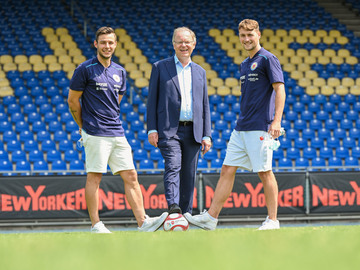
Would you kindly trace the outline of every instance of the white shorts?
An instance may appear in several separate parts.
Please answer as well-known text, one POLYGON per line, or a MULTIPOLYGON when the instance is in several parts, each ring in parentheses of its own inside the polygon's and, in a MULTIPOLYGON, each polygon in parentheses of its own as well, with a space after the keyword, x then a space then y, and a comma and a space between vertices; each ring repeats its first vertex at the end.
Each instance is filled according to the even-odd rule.
POLYGON ((273 150, 269 149, 270 140, 260 140, 260 136, 264 136, 268 133, 264 131, 239 131, 233 130, 229 141, 227 146, 226 155, 223 164, 225 165, 239 167, 246 170, 250 171, 259 172, 272 170, 272 162, 273 150))
POLYGON ((133 161, 131 146, 129 144, 125 136, 121 137, 113 137, 93 136, 88 134, 82 129, 82 134, 83 142, 85 150, 86 158, 86 172, 105 173, 107 172, 107 166, 108 164, 113 174, 119 174, 120 171, 126 170, 130 170, 135 169, 133 161))

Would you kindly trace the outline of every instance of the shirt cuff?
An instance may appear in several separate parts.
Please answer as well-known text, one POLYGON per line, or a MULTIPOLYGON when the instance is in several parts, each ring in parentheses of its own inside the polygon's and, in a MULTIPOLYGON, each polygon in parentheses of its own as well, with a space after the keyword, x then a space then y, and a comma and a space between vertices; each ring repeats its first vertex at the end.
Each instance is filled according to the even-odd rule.
POLYGON ((155 133, 156 132, 157 134, 157 130, 150 130, 149 132, 148 130, 148 135, 152 134, 150 133, 155 133))
POLYGON ((205 136, 201 139, 204 140, 209 140, 211 143, 211 138, 209 136, 205 136))

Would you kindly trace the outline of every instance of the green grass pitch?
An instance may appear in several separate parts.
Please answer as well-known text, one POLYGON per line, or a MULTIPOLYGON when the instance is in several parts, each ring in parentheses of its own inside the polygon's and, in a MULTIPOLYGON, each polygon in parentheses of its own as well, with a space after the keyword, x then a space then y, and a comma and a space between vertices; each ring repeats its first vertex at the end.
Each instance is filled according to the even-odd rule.
POLYGON ((205 231, 198 229, 191 229, 186 232, 171 232, 159 231, 152 233, 142 233, 135 231, 116 231, 112 234, 106 235, 95 235, 88 232, 39 233, 22 233, 0 234, 0 270, 58 270, 83 269, 87 270, 140 269, 167 269, 171 270, 182 269, 255 269, 259 270, 284 269, 288 270, 359 269, 360 265, 360 226, 322 226, 307 227, 284 227, 280 230, 270 231, 257 231, 253 228, 218 229, 214 231, 205 231))

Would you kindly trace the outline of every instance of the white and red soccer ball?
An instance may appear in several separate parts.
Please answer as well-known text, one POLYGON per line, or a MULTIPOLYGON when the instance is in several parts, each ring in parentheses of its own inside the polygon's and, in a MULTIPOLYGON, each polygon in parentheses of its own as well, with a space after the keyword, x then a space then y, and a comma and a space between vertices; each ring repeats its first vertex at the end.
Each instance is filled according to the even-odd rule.
POLYGON ((163 224, 163 227, 164 231, 184 231, 188 230, 189 226, 189 224, 188 222, 182 214, 176 213, 172 213, 174 214, 170 214, 166 219, 163 224))

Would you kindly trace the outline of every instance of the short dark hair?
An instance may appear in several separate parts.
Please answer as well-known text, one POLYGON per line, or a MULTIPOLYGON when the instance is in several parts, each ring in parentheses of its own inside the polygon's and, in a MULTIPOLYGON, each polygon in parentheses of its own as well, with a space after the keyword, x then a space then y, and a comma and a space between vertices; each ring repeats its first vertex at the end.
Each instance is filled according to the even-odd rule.
POLYGON ((99 28, 96 32, 95 36, 95 40, 98 41, 98 37, 101 35, 108 34, 113 34, 115 35, 115 39, 117 39, 116 34, 113 28, 106 26, 99 28))

